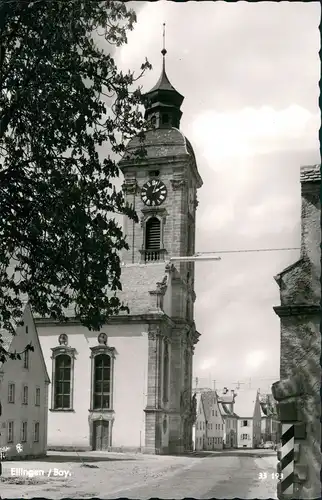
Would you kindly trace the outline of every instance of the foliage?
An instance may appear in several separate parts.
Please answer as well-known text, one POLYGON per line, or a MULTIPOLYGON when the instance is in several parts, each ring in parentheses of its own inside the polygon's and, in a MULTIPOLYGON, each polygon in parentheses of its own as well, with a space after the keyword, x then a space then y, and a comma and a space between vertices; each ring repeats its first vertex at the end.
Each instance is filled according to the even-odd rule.
MULTIPOLYGON (((82 0, 0 0, 0 223, 0 327, 13 333, 17 324, 22 324, 23 296, 27 297, 34 312, 62 321, 67 320, 63 310, 74 304, 81 324, 97 331, 109 317, 125 309, 115 294, 121 287, 120 250, 129 249, 121 228, 115 220, 115 214, 125 214, 137 222, 136 213, 125 202, 122 191, 118 192, 113 183, 120 173, 116 161, 124 151, 126 141, 136 134, 143 138, 145 125, 139 106, 142 102, 140 88, 135 83, 151 65, 146 60, 138 77, 119 71, 111 54, 114 49, 127 42, 127 31, 133 29, 136 19, 135 13, 122 2, 82 0), (107 144, 113 157, 100 158, 99 149, 107 144), (101 48, 97 40, 103 41, 111 53, 101 48)), ((0 348, 0 355, 7 352, 0 348)))

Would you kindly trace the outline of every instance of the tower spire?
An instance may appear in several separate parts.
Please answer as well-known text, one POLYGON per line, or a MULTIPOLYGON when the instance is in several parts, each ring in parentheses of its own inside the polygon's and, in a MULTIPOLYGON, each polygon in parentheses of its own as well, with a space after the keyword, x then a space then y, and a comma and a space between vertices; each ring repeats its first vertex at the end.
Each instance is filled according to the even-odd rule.
POLYGON ((165 47, 165 29, 166 25, 167 24, 163 23, 163 50, 162 48, 161 53, 163 57, 163 72, 165 72, 165 56, 167 53, 167 51, 165 47))
POLYGON ((144 95, 145 99, 145 119, 150 120, 154 124, 154 128, 170 128, 172 127, 179 128, 182 112, 180 108, 184 98, 172 85, 169 80, 165 70, 165 57, 167 53, 165 41, 165 23, 163 23, 163 47, 161 51, 163 58, 162 70, 159 79, 154 87, 144 95))

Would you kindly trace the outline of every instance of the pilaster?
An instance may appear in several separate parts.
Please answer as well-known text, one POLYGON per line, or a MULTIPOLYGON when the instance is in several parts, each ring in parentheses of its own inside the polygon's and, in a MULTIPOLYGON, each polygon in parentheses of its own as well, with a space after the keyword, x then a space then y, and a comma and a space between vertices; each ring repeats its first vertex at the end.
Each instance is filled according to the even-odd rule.
POLYGON ((161 401, 162 395, 162 382, 161 378, 162 374, 162 331, 161 326, 153 324, 149 326, 148 337, 148 376, 147 399, 147 405, 145 409, 145 453, 159 454, 161 452, 162 442, 162 431, 161 427, 162 407, 161 401))

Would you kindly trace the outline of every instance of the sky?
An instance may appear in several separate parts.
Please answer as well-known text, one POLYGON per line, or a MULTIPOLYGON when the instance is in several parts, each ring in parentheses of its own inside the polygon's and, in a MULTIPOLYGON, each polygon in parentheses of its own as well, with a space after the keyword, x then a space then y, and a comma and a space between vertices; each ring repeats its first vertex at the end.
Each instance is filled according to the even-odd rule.
MULTIPOLYGON (((320 2, 195 2, 179 3, 160 1, 155 2, 133 2, 128 5, 136 10, 138 22, 128 36, 128 44, 116 51, 115 59, 120 69, 138 71, 146 56, 154 68, 142 79, 143 90, 148 91, 156 82, 161 72, 162 22, 166 22, 166 70, 171 83, 185 98, 182 107, 181 129, 193 145, 200 174, 204 183, 198 194, 196 237, 196 251, 203 252, 234 250, 300 247, 300 193, 299 166, 320 163, 319 142, 320 112, 318 107, 320 70, 319 49, 320 2)), ((279 303, 279 289, 273 277, 299 257, 299 250, 266 252, 221 254, 221 261, 195 263, 196 291, 195 316, 196 326, 201 335, 194 357, 194 376, 198 377, 200 386, 216 379, 216 387, 236 387, 238 381, 248 381, 252 387, 266 390, 279 376, 280 323, 272 308, 279 303)))

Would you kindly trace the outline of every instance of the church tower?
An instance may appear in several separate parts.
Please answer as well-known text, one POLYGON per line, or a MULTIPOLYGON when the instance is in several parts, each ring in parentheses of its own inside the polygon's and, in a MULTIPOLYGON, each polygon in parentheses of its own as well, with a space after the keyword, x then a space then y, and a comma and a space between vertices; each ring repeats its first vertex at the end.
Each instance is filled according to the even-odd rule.
MULTIPOLYGON (((145 118, 152 126, 146 134, 143 146, 147 153, 143 159, 135 154, 143 147, 138 137, 129 142, 126 154, 120 163, 120 167, 124 175, 124 189, 126 201, 135 208, 140 220, 140 225, 136 224, 126 218, 124 228, 128 243, 131 249, 123 255, 123 264, 148 263, 167 261, 169 257, 194 255, 195 249, 195 226, 197 202, 196 190, 202 186, 202 180, 198 172, 195 156, 191 144, 180 130, 181 107, 184 97, 171 85, 165 70, 165 60, 166 50, 162 49, 163 58, 161 75, 155 86, 144 95, 145 107, 145 118)), ((193 286, 194 279, 194 263, 181 263, 177 268, 193 286)))
POLYGON ((165 57, 167 52, 163 46, 161 75, 154 87, 144 95, 145 111, 145 118, 149 124, 149 129, 145 134, 143 145, 138 136, 130 141, 120 165, 124 178, 123 188, 126 202, 133 206, 139 218, 138 224, 125 217, 124 230, 130 249, 123 254, 122 261, 125 268, 141 266, 143 276, 153 275, 154 269, 162 264, 168 269, 170 277, 167 284, 171 289, 171 300, 166 313, 168 320, 167 332, 162 334, 161 345, 155 344, 160 355, 153 370, 160 374, 160 401, 156 403, 148 400, 146 411, 146 443, 154 443, 150 452, 162 453, 161 437, 165 424, 160 421, 160 408, 168 414, 169 435, 168 452, 189 450, 191 438, 191 418, 192 362, 194 346, 199 335, 195 330, 193 305, 195 300, 194 283, 194 262, 179 262, 166 266, 170 257, 190 256, 195 253, 195 230, 196 226, 197 190, 202 184, 192 146, 180 129, 180 122, 182 115, 181 106, 184 98, 173 86, 170 82, 165 69, 165 57), (162 388, 165 384, 166 371, 169 364, 170 391, 168 400, 162 399, 162 388), (144 157, 137 154, 142 146, 145 150, 144 157))

